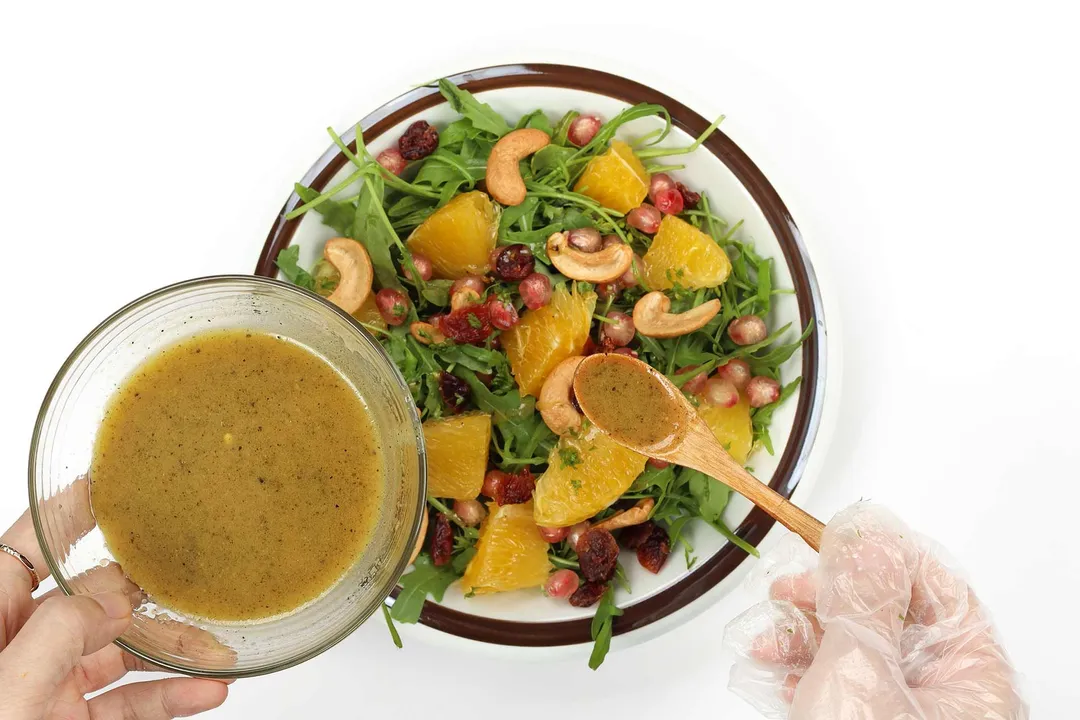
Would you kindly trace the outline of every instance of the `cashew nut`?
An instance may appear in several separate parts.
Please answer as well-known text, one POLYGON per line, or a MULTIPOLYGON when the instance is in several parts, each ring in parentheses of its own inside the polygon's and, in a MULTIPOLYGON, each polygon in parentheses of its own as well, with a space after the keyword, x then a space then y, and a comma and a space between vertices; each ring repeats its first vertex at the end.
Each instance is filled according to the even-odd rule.
POLYGON ((420 530, 418 537, 409 561, 409 565, 413 564, 421 551, 425 540, 428 528, 428 511, 426 505, 422 511, 422 516, 420 530))
POLYGON ((661 290, 648 293, 638 300, 633 309, 633 320, 636 331, 644 336, 664 338, 676 337, 690 333, 703 327, 719 312, 721 305, 717 298, 684 312, 676 314, 669 313, 671 301, 661 290))
POLYGON ((356 312, 370 295, 373 279, 373 269, 368 253, 362 244, 349 238, 338 237, 330 239, 326 244, 323 253, 325 259, 338 271, 340 278, 337 286, 327 299, 349 314, 356 312))
POLYGON ((565 359, 551 371, 543 384, 536 407, 540 412, 545 423, 556 435, 562 435, 570 430, 580 428, 583 418, 571 401, 572 383, 577 368, 584 358, 578 356, 565 359))
POLYGON ((655 503, 654 498, 643 498, 634 507, 618 513, 601 522, 594 524, 591 529, 604 529, 610 531, 643 523, 648 519, 655 503))
POLYGON ((526 198, 526 188, 520 174, 519 162, 549 144, 550 139, 547 133, 537 129, 524 128, 511 131, 498 140, 492 149, 487 164, 485 183, 488 191, 493 198, 504 206, 519 206, 526 198))
POLYGON ((446 341, 445 335, 441 332, 431 323, 417 321, 410 324, 409 329, 410 334, 419 342, 424 345, 435 344, 440 344, 446 341))
POLYGON ((612 282, 622 276, 631 266, 634 256, 633 251, 629 245, 620 242, 610 244, 596 252, 588 253, 576 249, 569 244, 567 232, 557 232, 548 237, 546 248, 549 258, 554 266, 564 275, 574 280, 596 283, 612 282))
POLYGON ((451 310, 455 311, 468 306, 479 304, 481 299, 481 294, 470 288, 462 288, 453 294, 451 298, 451 310))

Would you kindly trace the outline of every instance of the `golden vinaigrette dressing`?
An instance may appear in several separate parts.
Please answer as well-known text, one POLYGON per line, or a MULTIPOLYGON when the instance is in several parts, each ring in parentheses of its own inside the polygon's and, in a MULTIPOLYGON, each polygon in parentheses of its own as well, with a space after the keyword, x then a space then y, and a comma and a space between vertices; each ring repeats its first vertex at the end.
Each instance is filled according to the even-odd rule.
POLYGON ((363 551, 374 528, 384 486, 384 463, 370 412, 351 385, 327 361, 280 337, 241 331, 203 333, 168 349, 136 370, 111 400, 96 439, 90 475, 92 507, 106 542, 128 576, 159 603, 184 613, 225 621, 251 620, 288 612, 321 595, 347 571, 363 551))
POLYGON ((654 377, 648 366, 640 361, 617 354, 591 355, 578 368, 574 382, 574 391, 579 405, 592 422, 614 439, 636 449, 650 448, 663 449, 676 444, 686 432, 686 411, 680 398, 675 398, 662 381, 654 377))

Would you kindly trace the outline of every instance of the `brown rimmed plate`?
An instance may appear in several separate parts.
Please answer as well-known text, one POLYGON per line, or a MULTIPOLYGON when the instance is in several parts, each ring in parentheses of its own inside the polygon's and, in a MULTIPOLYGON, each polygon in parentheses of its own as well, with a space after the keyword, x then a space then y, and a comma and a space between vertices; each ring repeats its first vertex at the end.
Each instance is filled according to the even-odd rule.
MULTIPOLYGON (((687 184, 708 190, 725 218, 745 220, 739 237, 754 241, 762 254, 773 257, 777 284, 793 288, 794 296, 778 296, 771 324, 776 327, 790 321, 795 327, 816 326, 803 347, 781 370, 785 381, 802 375, 801 388, 775 416, 773 430, 775 456, 759 451, 750 459, 756 473, 782 494, 790 498, 803 476, 823 412, 826 370, 823 303, 817 280, 796 223, 768 179, 726 134, 717 130, 694 154, 678 159, 688 165, 678 176, 687 184)), ((544 64, 523 64, 489 67, 448 76, 451 81, 477 95, 508 117, 516 117, 541 106, 555 119, 570 108, 611 116, 624 106, 644 102, 660 104, 669 110, 675 131, 667 142, 680 145, 701 134, 711 122, 671 97, 623 77, 585 68, 544 64)), ((591 642, 588 613, 547 612, 537 601, 558 602, 530 597, 515 601, 513 592, 482 607, 473 600, 426 604, 420 622, 434 629, 471 640, 512 646, 549 647, 591 642)), ((613 624, 616 636, 643 628, 684 608, 723 581, 747 558, 746 554, 700 522, 693 539, 700 559, 689 571, 676 553, 658 578, 641 571, 630 577, 636 593, 618 600, 626 612, 613 624)), ((360 121, 365 142, 374 153, 390 145, 408 123, 423 117, 438 126, 453 115, 434 85, 416 88, 378 108, 360 121)), ((290 221, 284 216, 301 202, 293 192, 274 221, 256 266, 256 275, 276 276, 275 257, 292 242, 300 242, 309 266, 331 231, 309 215, 290 221)), ((775 521, 736 497, 725 518, 741 538, 755 544, 762 540, 775 521)), ((332 145, 300 181, 322 191, 344 176, 348 160, 332 145)), ((355 132, 342 133, 342 138, 355 150, 355 132)), ((653 126, 629 126, 645 132, 653 126)))

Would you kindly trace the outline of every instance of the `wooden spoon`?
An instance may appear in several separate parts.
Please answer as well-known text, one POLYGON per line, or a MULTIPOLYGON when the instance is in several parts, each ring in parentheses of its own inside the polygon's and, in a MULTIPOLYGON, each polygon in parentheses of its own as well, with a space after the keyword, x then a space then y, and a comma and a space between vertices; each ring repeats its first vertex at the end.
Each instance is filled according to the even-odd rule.
POLYGON ((663 375, 647 364, 629 356, 611 353, 588 356, 579 364, 573 384, 576 399, 584 415, 619 444, 651 457, 697 470, 721 481, 751 501, 783 525, 803 538, 815 551, 819 550, 824 525, 753 476, 731 457, 680 390, 663 375))

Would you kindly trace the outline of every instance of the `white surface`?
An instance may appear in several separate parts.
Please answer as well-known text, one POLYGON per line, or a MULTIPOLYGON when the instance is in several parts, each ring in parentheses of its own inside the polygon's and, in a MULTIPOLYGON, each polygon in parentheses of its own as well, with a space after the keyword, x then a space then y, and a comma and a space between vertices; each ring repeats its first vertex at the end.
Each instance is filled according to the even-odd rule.
MULTIPOLYGON (((819 3, 696 9, 689 4, 586 10, 580 2, 516 17, 507 3, 493 19, 445 4, 398 29, 396 4, 372 9, 354 1, 326 8, 266 2, 249 11, 216 2, 201 16, 195 4, 132 4, 124 11, 25 3, 5 9, 0 49, 4 109, 0 116, 0 188, 4 197, 7 271, 0 289, 6 320, 0 471, 0 525, 14 519, 24 506, 26 455, 37 404, 67 351, 104 315, 145 290, 194 275, 251 270, 268 225, 291 183, 326 146, 325 125, 344 126, 407 85, 468 67, 527 59, 588 64, 636 77, 710 115, 728 113, 726 129, 770 177, 811 240, 811 252, 842 307, 845 394, 830 458, 808 509, 823 517, 860 496, 882 501, 941 542, 965 565, 1028 683, 1038 717, 1071 717, 1078 699, 1072 619, 1080 568, 1066 508, 1077 501, 1078 347, 1074 325, 1078 235, 1072 210, 1078 198, 1074 22, 1026 3, 996 14, 983 5, 823 6, 819 3)), ((374 622, 323 657, 284 674, 238 683, 216 718, 349 717, 420 711, 415 693, 443 693, 438 718, 539 717, 573 706, 575 714, 752 718, 755 714, 723 689, 728 668, 718 649, 723 625, 752 600, 737 592, 668 636, 613 655, 595 676, 577 659, 530 666, 427 646, 406 631, 406 651, 395 650, 374 622)))

